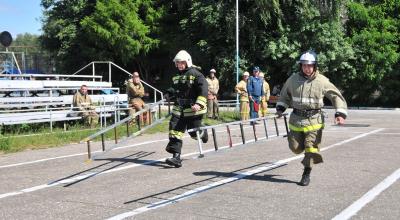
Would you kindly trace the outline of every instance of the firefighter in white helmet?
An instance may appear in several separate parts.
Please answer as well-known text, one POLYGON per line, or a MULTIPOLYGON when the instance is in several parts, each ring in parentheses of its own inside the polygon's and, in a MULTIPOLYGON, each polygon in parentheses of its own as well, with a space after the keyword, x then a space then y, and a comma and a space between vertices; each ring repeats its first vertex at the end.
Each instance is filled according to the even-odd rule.
POLYGON ((249 118, 250 109, 249 104, 249 99, 247 89, 247 82, 250 75, 247 71, 243 73, 242 80, 235 86, 235 90, 238 95, 239 95, 240 107, 240 112, 241 120, 248 120, 249 118))
POLYGON ((219 111, 217 95, 218 95, 219 87, 219 81, 217 77, 215 76, 216 72, 216 70, 215 69, 211 69, 209 75, 206 79, 208 83, 208 87, 207 104, 207 110, 208 108, 207 116, 208 118, 217 119, 219 115, 219 111))
MULTIPOLYGON (((167 144, 166 151, 172 154, 174 157, 166 159, 166 163, 175 167, 182 167, 180 156, 182 147, 182 138, 186 129, 196 128, 201 126, 203 116, 207 111, 207 102, 208 84, 203 74, 192 64, 192 60, 190 54, 184 50, 180 50, 176 55, 173 61, 178 70, 178 74, 173 77, 173 87, 169 89, 169 94, 175 98, 170 121, 169 126, 169 143, 167 144)), ((204 130, 200 132, 200 139, 205 143, 208 141, 207 131, 204 130)), ((192 138, 196 139, 197 137, 195 132, 189 133, 192 138)))
POLYGON ((289 132, 288 137, 289 147, 295 154, 306 153, 302 162, 304 166, 304 171, 301 179, 298 185, 306 186, 309 184, 312 165, 323 162, 322 156, 319 154, 322 135, 322 130, 324 127, 324 117, 321 109, 324 105, 323 100, 324 97, 328 98, 331 102, 336 110, 334 122, 340 125, 344 124, 344 121, 347 116, 347 105, 345 100, 339 90, 330 82, 328 78, 320 74, 317 68, 317 57, 314 52, 310 51, 301 55, 299 62, 300 64, 300 72, 291 75, 284 85, 277 103, 276 110, 279 117, 289 106, 293 107, 293 111, 290 116, 289 123, 289 132))

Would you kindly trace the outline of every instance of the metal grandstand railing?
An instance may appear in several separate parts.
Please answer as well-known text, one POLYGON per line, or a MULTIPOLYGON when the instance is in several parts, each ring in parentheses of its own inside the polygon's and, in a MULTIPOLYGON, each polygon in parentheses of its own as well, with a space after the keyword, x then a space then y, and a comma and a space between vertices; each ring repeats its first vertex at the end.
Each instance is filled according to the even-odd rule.
MULTIPOLYGON (((96 68, 96 64, 107 64, 108 66, 108 81, 111 82, 112 78, 112 68, 114 67, 120 70, 130 76, 132 76, 132 74, 128 71, 124 69, 118 65, 110 61, 93 61, 80 69, 71 75, 75 75, 87 69, 87 68, 91 68, 92 72, 92 75, 95 76, 96 68)), ((159 101, 160 100, 164 99, 163 93, 159 90, 153 86, 148 83, 144 82, 146 81, 141 80, 141 82, 150 88, 154 91, 154 103, 158 102, 157 101, 157 95, 158 93, 160 97, 159 101)))

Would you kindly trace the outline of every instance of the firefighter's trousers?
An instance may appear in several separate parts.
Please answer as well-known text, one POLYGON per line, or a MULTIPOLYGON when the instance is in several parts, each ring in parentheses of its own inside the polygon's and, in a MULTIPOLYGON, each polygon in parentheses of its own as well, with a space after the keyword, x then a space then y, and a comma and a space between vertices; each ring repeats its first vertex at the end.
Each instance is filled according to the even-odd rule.
MULTIPOLYGON (((144 101, 140 98, 134 98, 129 100, 129 106, 131 107, 129 110, 129 114, 130 116, 135 114, 138 111, 142 110, 145 106, 145 105, 144 101)), ((139 123, 142 124, 150 124, 150 121, 151 115, 150 115, 146 112, 142 113, 144 114, 139 115, 139 123)), ((134 122, 133 120, 132 122, 134 122)))
POLYGON ((210 118, 218 118, 219 115, 218 102, 217 98, 213 98, 215 99, 208 99, 207 102, 207 117, 210 118))
POLYGON ((322 137, 322 129, 309 132, 301 132, 290 130, 288 135, 289 147, 295 154, 299 154, 305 151, 305 155, 302 164, 306 167, 310 167, 314 164, 322 163, 323 161, 322 157, 319 153, 319 147, 321 143, 322 137))
POLYGON ((84 118, 84 123, 92 128, 96 127, 97 123, 98 125, 99 119, 99 115, 94 111, 85 111, 87 112, 82 112, 82 115, 81 113, 83 120, 84 118))
MULTIPOLYGON (((199 127, 201 126, 202 120, 203 115, 191 116, 187 117, 179 116, 172 114, 171 119, 169 123, 169 143, 167 144, 166 151, 170 153, 181 153, 182 145, 182 140, 185 130, 188 129, 199 127)), ((192 138, 197 139, 196 132, 190 132, 189 134, 192 138)), ((202 137, 203 133, 203 131, 200 135, 200 139, 202 137)))
POLYGON ((249 118, 249 102, 247 101, 240 101, 240 112, 241 120, 248 120, 249 118))
POLYGON ((262 117, 266 117, 268 112, 268 101, 265 100, 265 97, 262 101, 261 99, 259 114, 262 117))

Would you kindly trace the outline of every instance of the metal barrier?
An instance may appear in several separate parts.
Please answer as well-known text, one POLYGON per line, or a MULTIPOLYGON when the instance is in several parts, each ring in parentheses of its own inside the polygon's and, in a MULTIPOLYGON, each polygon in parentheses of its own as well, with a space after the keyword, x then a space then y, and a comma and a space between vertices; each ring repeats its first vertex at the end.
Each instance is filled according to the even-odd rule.
MULTIPOLYGON (((164 105, 165 99, 162 100, 155 103, 149 104, 143 109, 130 116, 127 117, 119 121, 114 124, 103 129, 97 132, 82 140, 81 143, 87 142, 88 159, 92 160, 93 159, 91 151, 91 141, 101 135, 102 152, 100 153, 105 153, 113 149, 111 148, 106 151, 105 142, 105 133, 109 131, 114 130, 114 141, 116 145, 118 142, 117 127, 122 126, 126 126, 126 133, 127 137, 133 137, 137 136, 146 130, 160 123, 169 116, 169 114, 161 118, 161 106, 164 105), (148 114, 149 118, 149 125, 142 127, 139 121, 140 114, 146 113, 148 114), (133 120, 137 120, 137 124, 138 130, 137 132, 131 134, 129 130, 129 123, 133 120), (158 119, 153 122, 151 115, 151 110, 158 106, 158 119)), ((170 109, 167 111, 170 112, 170 109)))
MULTIPOLYGON (((243 145, 247 143, 245 139, 243 124, 251 122, 250 123, 252 127, 255 142, 264 138, 257 137, 256 130, 256 121, 262 121, 263 123, 265 134, 265 139, 269 139, 270 136, 268 132, 267 125, 267 120, 273 119, 276 131, 276 135, 280 137, 277 120, 277 116, 274 115, 264 117, 242 121, 238 121, 227 123, 210 126, 206 126, 197 128, 189 129, 188 132, 196 132, 198 144, 199 154, 199 158, 204 157, 202 143, 200 137, 200 131, 204 130, 211 129, 212 133, 215 151, 219 150, 218 142, 217 141, 215 128, 220 127, 225 127, 228 135, 228 145, 230 148, 233 146, 230 126, 238 125, 240 129, 241 137, 243 145)), ((286 112, 283 116, 286 133, 288 133, 287 116, 286 112)))
MULTIPOLYGON (((98 64, 107 64, 108 66, 108 81, 111 82, 113 81, 111 80, 112 74, 112 67, 115 67, 120 70, 127 74, 127 75, 132 76, 132 74, 118 65, 110 61, 93 61, 80 69, 71 75, 72 76, 73 76, 81 72, 86 69, 91 67, 92 69, 92 75, 95 76, 95 65, 98 64)), ((142 80, 140 81, 154 91, 154 103, 158 102, 157 101, 157 94, 161 95, 160 96, 160 100, 162 100, 164 99, 163 95, 164 96, 162 92, 153 86, 149 84, 142 80)))

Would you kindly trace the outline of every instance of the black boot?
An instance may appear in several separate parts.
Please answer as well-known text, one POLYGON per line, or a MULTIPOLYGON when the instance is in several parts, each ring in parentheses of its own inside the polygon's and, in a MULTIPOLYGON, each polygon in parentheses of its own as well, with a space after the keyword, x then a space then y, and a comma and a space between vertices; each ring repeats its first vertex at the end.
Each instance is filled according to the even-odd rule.
POLYGON ((302 178, 298 184, 299 185, 304 186, 308 186, 310 182, 310 179, 311 167, 305 167, 304 170, 302 177, 302 178))
POLYGON ((208 141, 208 134, 207 130, 203 130, 202 133, 201 139, 203 143, 207 143, 208 141))
POLYGON ((173 166, 177 168, 181 167, 183 165, 181 164, 182 160, 180 158, 180 153, 173 153, 173 157, 171 158, 166 159, 166 163, 171 166, 173 166))

